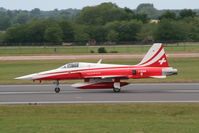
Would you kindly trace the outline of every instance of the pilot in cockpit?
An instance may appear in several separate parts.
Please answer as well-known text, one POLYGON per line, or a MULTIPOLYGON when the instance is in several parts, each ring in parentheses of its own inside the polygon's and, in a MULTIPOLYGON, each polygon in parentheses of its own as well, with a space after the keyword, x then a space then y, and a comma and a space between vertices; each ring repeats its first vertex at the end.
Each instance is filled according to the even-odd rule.
POLYGON ((74 62, 74 63, 65 64, 65 65, 59 68, 60 69, 70 68, 74 68, 79 67, 79 63, 78 62, 74 62))

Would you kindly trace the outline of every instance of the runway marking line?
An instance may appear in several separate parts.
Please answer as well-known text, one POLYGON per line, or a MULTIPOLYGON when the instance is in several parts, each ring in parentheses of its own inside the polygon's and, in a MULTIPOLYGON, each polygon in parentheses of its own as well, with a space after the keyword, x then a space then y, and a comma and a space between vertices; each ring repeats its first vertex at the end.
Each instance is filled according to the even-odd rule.
MULTIPOLYGON (((169 85, 170 86, 174 85, 177 86, 175 85, 180 86, 184 85, 182 86, 187 85, 185 86, 194 85, 199 86, 199 83, 139 83, 133 84, 134 83, 127 85, 129 86, 143 86, 148 85, 146 86, 151 85, 156 85, 154 86, 159 85, 157 86, 162 85, 168 86, 169 85)), ((26 85, 0 85, 0 87, 8 87, 13 86, 11 87, 16 86, 23 86, 25 87, 28 86, 26 87, 30 86, 32 87, 37 86, 35 87, 40 86, 46 87, 44 86, 49 87, 50 85, 50 87, 54 85, 52 84, 40 84, 42 85, 34 84, 28 85, 24 84, 26 85)), ((60 84, 60 86, 69 86, 72 84, 60 84)))
MULTIPOLYGON (((0 95, 5 95, 20 94, 55 94, 54 91, 39 91, 31 92, 27 92, 23 91, 25 92, 0 92, 0 95)), ((184 93, 192 93, 196 92, 194 93, 199 93, 199 90, 157 90, 163 92, 169 92, 184 93)), ((78 91, 79 90, 75 91, 62 91, 64 92, 59 94, 75 93, 81 93, 88 92, 93 93, 91 92, 95 92, 98 90, 90 91, 80 91, 82 90, 78 91)), ((138 89, 134 90, 130 90, 137 93, 150 92, 150 91, 154 92, 152 91, 158 91, 156 90, 157 89, 144 91, 141 89, 138 89)), ((122 92, 121 94, 123 94, 122 92)))
POLYGON ((0 102, 0 105, 35 105, 50 104, 107 104, 122 103, 199 103, 199 101, 41 101, 39 102, 0 102))

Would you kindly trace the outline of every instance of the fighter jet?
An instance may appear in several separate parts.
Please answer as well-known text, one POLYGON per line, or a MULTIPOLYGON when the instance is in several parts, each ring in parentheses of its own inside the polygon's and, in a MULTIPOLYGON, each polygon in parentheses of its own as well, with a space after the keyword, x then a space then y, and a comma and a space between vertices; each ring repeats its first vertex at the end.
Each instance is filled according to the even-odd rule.
POLYGON ((51 80, 55 81, 56 86, 55 87, 55 92, 58 93, 60 92, 59 81, 62 80, 70 80, 81 79, 85 82, 72 84, 72 86, 81 89, 113 89, 114 92, 120 92, 122 87, 128 85, 129 83, 122 80, 132 79, 151 78, 165 78, 172 75, 177 75, 177 70, 172 67, 170 67, 162 44, 160 43, 156 43, 152 45, 152 46, 139 64, 135 65, 125 65, 105 64, 101 63, 102 61, 103 60, 99 60, 97 63, 75 62, 67 64, 66 64, 56 69, 51 70, 32 74, 20 77, 18 77, 15 79, 39 81, 47 80, 51 80))

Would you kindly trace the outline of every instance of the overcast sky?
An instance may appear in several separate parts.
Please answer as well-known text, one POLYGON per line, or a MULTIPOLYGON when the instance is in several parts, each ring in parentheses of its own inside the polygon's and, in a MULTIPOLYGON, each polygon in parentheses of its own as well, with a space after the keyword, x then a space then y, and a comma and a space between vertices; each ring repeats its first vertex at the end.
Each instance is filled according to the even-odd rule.
POLYGON ((199 0, 0 0, 0 7, 3 7, 9 9, 21 9, 30 10, 34 8, 39 8, 42 10, 46 10, 61 9, 74 8, 81 9, 82 7, 89 6, 97 5, 103 2, 112 2, 117 4, 118 6, 123 7, 127 7, 133 9, 135 9, 139 4, 144 3, 153 3, 156 8, 159 9, 182 9, 186 8, 191 9, 199 9, 199 0))

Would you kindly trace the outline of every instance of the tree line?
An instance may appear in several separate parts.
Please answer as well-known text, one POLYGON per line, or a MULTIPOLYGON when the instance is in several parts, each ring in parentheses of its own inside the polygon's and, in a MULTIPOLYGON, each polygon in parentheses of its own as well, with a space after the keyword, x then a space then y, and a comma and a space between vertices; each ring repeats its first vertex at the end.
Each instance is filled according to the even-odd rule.
MULTIPOLYGON (((54 17, 50 17, 42 18, 40 15, 38 18, 36 17, 39 11, 41 15, 41 13, 39 9, 34 10, 34 17, 29 20, 23 19, 27 17, 21 17, 19 22, 3 31, 0 32, 0 42, 3 43, 43 43, 48 42, 52 43, 71 42, 86 42, 90 40, 94 40, 98 42, 125 42, 140 41, 147 42, 162 41, 160 42, 169 41, 199 41, 199 18, 197 15, 197 13, 192 10, 186 9, 182 10, 178 13, 171 11, 166 11, 161 14, 155 22, 151 22, 151 20, 147 14, 143 13, 139 13, 132 10, 128 8, 119 8, 116 4, 110 3, 103 3, 97 6, 85 7, 80 11, 68 16, 63 13, 62 15, 64 16, 56 15, 54 17)), ((6 19, 0 19, 0 25, 2 23, 6 25, 6 19)))

